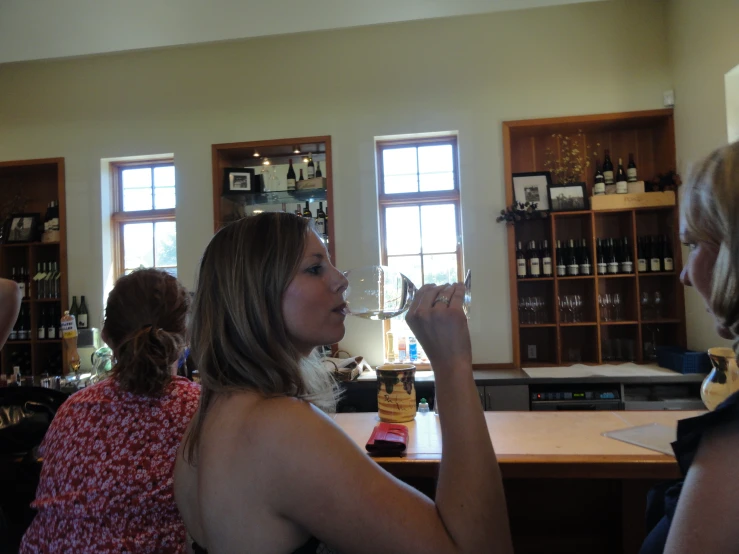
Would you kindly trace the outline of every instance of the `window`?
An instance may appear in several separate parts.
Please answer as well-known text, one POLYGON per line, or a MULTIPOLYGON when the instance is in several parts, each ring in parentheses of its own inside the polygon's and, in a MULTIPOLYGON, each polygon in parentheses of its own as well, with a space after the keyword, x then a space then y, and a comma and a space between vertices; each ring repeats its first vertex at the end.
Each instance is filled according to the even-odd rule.
MULTIPOLYGON (((405 274, 418 287, 428 283, 442 284, 462 281, 462 247, 456 136, 406 141, 377 142, 378 165, 382 263, 405 274)), ((396 341, 401 337, 412 336, 402 316, 390 321, 385 330, 392 330, 396 341)))
POLYGON ((152 267, 165 270, 177 277, 176 233, 175 210, 176 206, 175 173, 172 161, 120 163, 112 164, 115 210, 112 216, 115 256, 115 272, 117 278, 140 267, 152 267))

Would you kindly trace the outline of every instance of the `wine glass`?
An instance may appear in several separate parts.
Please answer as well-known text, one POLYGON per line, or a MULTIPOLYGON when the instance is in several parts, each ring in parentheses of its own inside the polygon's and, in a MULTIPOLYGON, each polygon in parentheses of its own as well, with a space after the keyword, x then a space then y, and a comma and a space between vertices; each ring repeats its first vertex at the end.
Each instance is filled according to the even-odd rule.
POLYGON ((654 318, 658 320, 662 317, 662 312, 663 300, 661 292, 655 291, 653 296, 654 318))
POLYGON ((614 311, 614 320, 618 321, 622 320, 622 298, 620 293, 615 293, 612 298, 612 302, 614 311))
POLYGON ((642 319, 647 320, 651 319, 650 298, 650 294, 646 291, 642 291, 640 300, 642 311, 642 319))
MULTIPOLYGON (((400 272, 386 266, 374 265, 350 270, 344 273, 348 281, 348 286, 344 293, 344 298, 348 306, 348 314, 365 319, 378 320, 387 320, 402 314, 408 310, 417 291, 416 287, 410 279, 400 272)), ((465 315, 469 318, 471 295, 471 271, 467 270, 465 281, 465 294, 463 302, 463 308, 465 315)))

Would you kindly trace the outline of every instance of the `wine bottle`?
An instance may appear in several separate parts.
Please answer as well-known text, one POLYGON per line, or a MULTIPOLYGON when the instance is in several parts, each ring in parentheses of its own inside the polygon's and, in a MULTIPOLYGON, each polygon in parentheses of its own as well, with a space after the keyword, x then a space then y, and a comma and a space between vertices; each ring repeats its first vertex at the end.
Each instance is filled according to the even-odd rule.
POLYGON ((603 170, 604 181, 606 185, 614 184, 614 171, 613 164, 610 157, 610 152, 607 148, 604 155, 603 170))
POLYGON ((596 168, 594 181, 593 192, 594 195, 601 195, 605 194, 605 181, 600 162, 598 159, 596 162, 596 168))
POLYGON ((587 245, 586 239, 581 240, 579 273, 582 275, 591 275, 592 271, 592 266, 587 245))
POLYGON ((620 265, 618 260, 618 256, 616 246, 612 238, 608 239, 609 247, 608 274, 618 274, 620 265))
POLYGON ((52 217, 49 231, 60 231, 59 214, 59 208, 58 201, 52 201, 52 217))
POLYGON ((620 269, 622 273, 628 274, 633 273, 633 262, 629 245, 628 238, 623 236, 622 243, 622 251, 620 265, 620 269))
POLYGON ((39 321, 37 329, 37 340, 44 340, 46 337, 46 311, 43 307, 40 312, 39 321))
POLYGON ((661 256, 659 250, 659 244, 656 236, 650 236, 650 272, 659 272, 662 270, 661 265, 661 256))
POLYGON ((79 313, 77 317, 77 325, 79 329, 88 329, 88 310, 86 305, 85 296, 81 296, 81 300, 79 308, 79 313))
MULTIPOLYGON (((303 216, 304 217, 309 219, 312 218, 312 213, 309 206, 309 201, 305 201, 305 207, 302 214, 303 216)), ((302 169, 301 172, 302 174, 302 169)))
POLYGON ((618 167, 616 177, 616 194, 625 194, 628 192, 627 177, 625 173, 621 157, 618 161, 618 167))
POLYGON ((300 204, 298 202, 295 212, 295 214, 299 216, 302 216, 302 209, 300 204))
POLYGON ((608 268, 606 260, 606 255, 605 253, 606 247, 602 240, 598 238, 597 249, 598 253, 597 254, 597 271, 599 275, 603 275, 607 274, 608 268))
POLYGON ((674 262, 673 258, 671 245, 667 236, 663 236, 663 248, 662 265, 665 272, 670 272, 674 270, 674 262))
POLYGON ((325 213, 323 210, 323 203, 319 201, 319 207, 316 213, 315 224, 315 228, 318 233, 322 238, 326 236, 325 219, 325 213))
POLYGON ((289 159, 289 168, 287 174, 287 190, 295 190, 296 186, 296 175, 293 167, 293 163, 292 159, 289 159))
POLYGON ((322 173, 320 165, 320 161, 319 161, 317 162, 316 163, 316 169, 315 176, 318 178, 322 177, 322 173))
POLYGON ((516 254, 517 276, 519 278, 527 278, 527 263, 525 255, 522 247, 522 243, 520 241, 517 243, 516 254))
POLYGON ((639 273, 647 273, 647 260, 645 250, 644 237, 638 237, 637 242, 637 265, 639 273))
POLYGON ((634 159, 634 154, 629 152, 629 160, 626 172, 627 174, 627 182, 637 182, 637 168, 634 159))
POLYGON ((312 179, 316 177, 315 166, 312 157, 313 156, 309 156, 307 167, 307 177, 308 179, 312 179))
POLYGON ((528 262, 529 276, 533 278, 538 278, 541 274, 541 263, 538 250, 536 247, 536 242, 532 240, 529 242, 528 253, 528 262))
POLYGON ((577 250, 574 243, 574 239, 570 239, 568 245, 569 252, 568 253, 569 256, 567 270, 569 276, 575 276, 579 275, 579 263, 577 257, 577 250))
POLYGON ((552 261, 551 254, 548 243, 548 240, 544 240, 543 245, 541 251, 542 273, 542 277, 552 277, 552 261))
POLYGON ((69 314, 75 317, 75 320, 79 314, 79 307, 77 301, 77 297, 73 295, 73 301, 69 311, 69 314))
POLYGON ((29 339, 28 331, 28 327, 26 325, 27 314, 26 311, 26 307, 25 305, 21 307, 18 319, 19 323, 17 334, 17 339, 22 341, 29 339))
POLYGON ((556 240, 556 270, 558 276, 566 276, 567 272, 567 267, 565 257, 565 253, 561 245, 560 240, 556 240))
POLYGON ((26 298, 25 283, 22 272, 23 272, 23 267, 18 268, 17 273, 15 266, 12 269, 12 280, 16 282, 21 293, 21 297, 26 298))
POLYGON ((47 339, 53 340, 57 338, 57 321, 60 320, 55 307, 50 307, 49 313, 46 324, 47 325, 46 334, 47 339))
POLYGON ((303 181, 305 180, 302 167, 301 169, 300 167, 299 174, 299 181, 303 181))

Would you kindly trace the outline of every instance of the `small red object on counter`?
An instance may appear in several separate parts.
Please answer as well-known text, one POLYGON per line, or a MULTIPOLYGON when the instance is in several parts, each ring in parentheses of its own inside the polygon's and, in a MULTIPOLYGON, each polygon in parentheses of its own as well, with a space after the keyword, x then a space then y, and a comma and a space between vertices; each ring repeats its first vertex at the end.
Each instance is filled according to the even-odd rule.
POLYGON ((366 450, 372 455, 393 456, 400 456, 405 452, 409 435, 408 429, 405 425, 386 423, 379 423, 374 429, 366 446, 366 450))

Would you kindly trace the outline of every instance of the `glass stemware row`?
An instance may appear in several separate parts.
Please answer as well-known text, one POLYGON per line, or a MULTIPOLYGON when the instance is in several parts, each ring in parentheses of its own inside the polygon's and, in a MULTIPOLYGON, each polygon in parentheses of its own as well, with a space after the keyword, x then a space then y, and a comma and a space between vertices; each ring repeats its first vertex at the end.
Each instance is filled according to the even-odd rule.
POLYGON ((604 294, 599 294, 598 300, 599 302, 601 318, 602 321, 619 321, 623 320, 623 296, 619 293, 615 293, 613 294, 608 293, 604 294))
POLYGON ((583 299, 581 294, 574 294, 572 295, 565 295, 558 298, 560 317, 560 322, 565 323, 578 323, 583 321, 583 299))
POLYGON ((661 292, 656 291, 651 295, 646 290, 641 292, 640 299, 642 319, 647 320, 661 319, 662 315, 664 300, 661 292))
POLYGON ((536 296, 537 297, 523 297, 519 298, 519 318, 521 324, 544 324, 549 322, 548 304, 544 298, 536 296))

